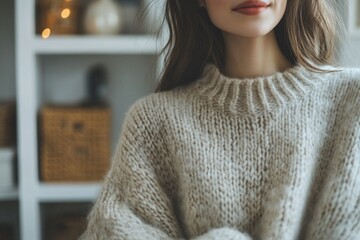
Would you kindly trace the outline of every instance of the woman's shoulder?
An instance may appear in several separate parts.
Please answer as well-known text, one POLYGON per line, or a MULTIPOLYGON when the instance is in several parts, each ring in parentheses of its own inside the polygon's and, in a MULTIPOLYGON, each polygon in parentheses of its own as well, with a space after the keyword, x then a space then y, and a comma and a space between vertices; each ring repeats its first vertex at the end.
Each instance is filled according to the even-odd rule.
POLYGON ((172 103, 181 98, 180 93, 180 92, 175 90, 175 91, 170 90, 170 91, 155 92, 149 93, 138 98, 131 104, 128 110, 128 112, 158 112, 162 112, 170 106, 168 105, 172 105, 174 104, 172 103))
POLYGON ((347 104, 347 106, 352 106, 353 111, 356 111, 359 115, 360 107, 360 68, 356 67, 337 67, 329 70, 334 70, 327 73, 325 75, 328 81, 327 82, 332 86, 334 91, 328 91, 332 94, 339 98, 343 99, 343 101, 339 101, 347 104))
POLYGON ((360 68, 356 67, 352 67, 336 66, 324 66, 323 69, 325 70, 329 70, 329 73, 328 71, 329 76, 333 75, 335 77, 340 79, 344 81, 356 82, 359 83, 360 81, 360 68))
POLYGON ((356 67, 333 66, 332 66, 329 65, 325 66, 321 67, 321 68, 326 71, 318 73, 321 77, 322 78, 326 79, 328 83, 329 83, 333 86, 334 84, 336 88, 352 88, 352 91, 356 91, 359 95, 360 93, 360 68, 356 67))
POLYGON ((132 102, 128 108, 125 113, 125 118, 140 118, 145 116, 149 118, 152 118, 154 122, 156 119, 153 117, 158 116, 157 112, 161 112, 161 108, 162 98, 159 93, 150 93, 139 97, 132 102))
POLYGON ((155 124, 160 125, 166 123, 166 119, 169 111, 175 110, 183 105, 181 99, 184 98, 179 91, 171 91, 154 92, 144 95, 138 98, 131 103, 127 110, 125 114, 125 119, 132 119, 136 118, 141 119, 147 122, 141 124, 148 125, 153 125, 155 124))
POLYGON ((154 93, 149 93, 151 94, 144 95, 134 100, 125 111, 123 120, 121 128, 121 133, 131 134, 134 139, 137 139, 137 141, 144 141, 144 139, 151 140, 150 137, 153 136, 158 135, 166 121, 164 121, 164 114, 162 110, 160 96, 162 94, 154 93))

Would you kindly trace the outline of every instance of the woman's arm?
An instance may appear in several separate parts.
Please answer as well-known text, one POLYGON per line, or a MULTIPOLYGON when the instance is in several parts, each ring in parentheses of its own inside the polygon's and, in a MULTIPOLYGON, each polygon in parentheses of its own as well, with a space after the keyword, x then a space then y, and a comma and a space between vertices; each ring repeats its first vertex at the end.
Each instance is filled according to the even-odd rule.
POLYGON ((330 141, 332 153, 327 164, 324 180, 324 184, 319 187, 317 200, 312 213, 312 218, 308 223, 309 226, 304 239, 312 239, 316 240, 331 239, 360 239, 360 142, 360 71, 359 74, 351 83, 339 109, 340 113, 338 114, 339 118, 335 121, 334 132, 330 141))
MULTIPOLYGON (((101 195, 98 199, 88 217, 88 227, 79 240, 121 240, 119 239, 136 240, 142 239, 151 240, 181 240, 186 239, 182 234, 181 230, 173 214, 168 200, 165 196, 161 194, 157 196, 158 202, 153 202, 154 198, 146 195, 149 194, 144 192, 132 197, 135 197, 139 199, 122 199, 115 185, 110 179, 112 176, 110 175, 105 181, 101 195), (133 201, 144 201, 144 205, 141 208, 133 210, 130 208, 136 208, 131 202, 133 201)), ((241 233, 234 229, 225 227, 223 228, 211 229, 210 231, 193 239, 198 240, 251 240, 252 238, 247 235, 241 233)))
MULTIPOLYGON (((159 162, 162 156, 161 149, 162 142, 156 137, 156 133, 161 127, 153 113, 155 109, 150 106, 142 107, 146 102, 140 101, 131 107, 125 118, 117 148, 112 160, 111 168, 105 178, 100 195, 87 217, 88 223, 86 230, 79 240, 142 239, 150 240, 171 239, 185 239, 174 210, 173 203, 165 186, 172 183, 167 177, 163 167, 165 163, 159 162)), ((193 239, 195 240, 216 239, 246 240, 251 239, 248 235, 241 233, 235 229, 225 227, 211 230, 204 234, 193 239)))

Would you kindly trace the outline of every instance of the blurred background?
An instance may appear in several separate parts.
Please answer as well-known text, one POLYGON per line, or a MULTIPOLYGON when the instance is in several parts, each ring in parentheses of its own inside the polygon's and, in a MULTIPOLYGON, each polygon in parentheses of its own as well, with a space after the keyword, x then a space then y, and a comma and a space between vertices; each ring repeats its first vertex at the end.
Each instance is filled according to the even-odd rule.
MULTIPOLYGON (((125 113, 133 102, 143 96, 153 92, 163 67, 162 63, 164 54, 160 52, 164 44, 165 32, 161 28, 165 0, 0 0, 0 240, 20 239, 27 240, 69 240, 76 239, 84 229, 86 221, 85 217, 100 190, 102 178, 107 171, 118 140, 125 113)), ((338 9, 346 27, 346 34, 337 47, 337 59, 341 66, 360 67, 360 0, 350 0, 338 9)))

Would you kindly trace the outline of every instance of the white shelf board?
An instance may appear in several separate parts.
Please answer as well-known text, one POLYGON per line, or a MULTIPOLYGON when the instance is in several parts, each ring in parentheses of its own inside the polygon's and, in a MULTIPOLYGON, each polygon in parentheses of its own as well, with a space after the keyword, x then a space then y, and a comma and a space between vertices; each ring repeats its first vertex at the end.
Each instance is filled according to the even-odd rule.
POLYGON ((160 40, 154 35, 133 35, 111 36, 65 36, 52 36, 47 39, 37 36, 34 39, 34 43, 33 50, 35 54, 159 54, 161 50, 160 40))
POLYGON ((38 189, 37 197, 40 202, 66 202, 87 201, 95 201, 99 194, 101 189, 102 183, 97 183, 40 183, 38 189))
POLYGON ((18 198, 18 192, 17 188, 3 189, 0 188, 0 201, 17 200, 18 198))

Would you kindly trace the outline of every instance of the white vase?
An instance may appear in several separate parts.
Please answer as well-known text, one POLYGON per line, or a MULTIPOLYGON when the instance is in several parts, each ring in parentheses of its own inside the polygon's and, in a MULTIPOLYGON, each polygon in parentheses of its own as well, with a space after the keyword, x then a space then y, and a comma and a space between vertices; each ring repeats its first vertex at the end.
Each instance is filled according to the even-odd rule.
POLYGON ((85 13, 84 22, 84 29, 86 33, 99 35, 116 34, 121 32, 123 27, 124 23, 122 8, 120 4, 111 0, 94 0, 87 8, 85 13))

